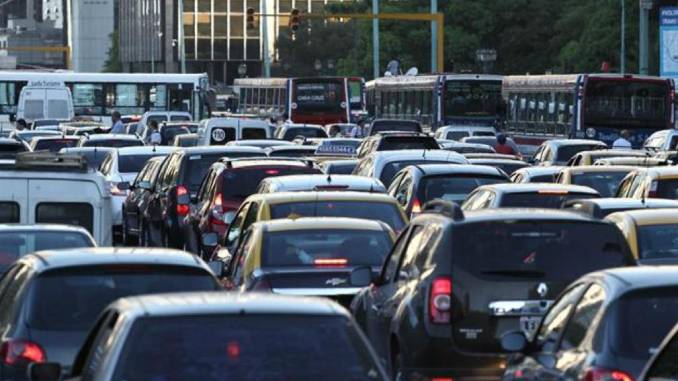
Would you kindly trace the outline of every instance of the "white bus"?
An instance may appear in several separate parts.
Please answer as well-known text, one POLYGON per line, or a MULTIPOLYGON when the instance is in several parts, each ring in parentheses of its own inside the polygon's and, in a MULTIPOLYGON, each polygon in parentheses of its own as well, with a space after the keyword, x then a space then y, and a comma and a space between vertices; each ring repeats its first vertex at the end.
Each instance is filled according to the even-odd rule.
POLYGON ((137 73, 86 73, 62 72, 0 71, 0 123, 7 123, 16 117, 18 100, 21 89, 30 82, 41 81, 62 82, 70 89, 73 99, 75 116, 109 123, 111 113, 116 110, 123 114, 140 115, 147 111, 186 111, 191 113, 195 121, 208 117, 209 110, 208 103, 209 82, 207 74, 159 74, 137 73))

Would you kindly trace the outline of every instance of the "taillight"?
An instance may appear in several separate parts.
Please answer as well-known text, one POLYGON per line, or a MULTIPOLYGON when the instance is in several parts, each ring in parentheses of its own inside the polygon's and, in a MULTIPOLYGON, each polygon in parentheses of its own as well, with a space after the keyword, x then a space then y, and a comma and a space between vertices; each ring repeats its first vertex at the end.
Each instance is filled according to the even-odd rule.
POLYGON ((443 324, 450 323, 451 319, 451 306, 452 282, 449 277, 438 277, 432 283, 429 301, 429 313, 431 322, 435 324, 443 324))
POLYGON ((348 260, 343 258, 337 258, 335 259, 315 259, 314 262, 314 266, 319 267, 344 267, 348 264, 348 260))
POLYGON ((614 370, 599 368, 590 368, 586 373, 584 379, 586 381, 634 381, 634 377, 623 371, 614 370))
POLYGON ((412 214, 417 214, 421 213, 421 203, 419 199, 418 198, 414 198, 412 205, 412 214))
POLYGON ((656 198, 657 196, 658 182, 655 180, 653 180, 650 185, 649 191, 648 194, 648 198, 656 198))
POLYGON ((179 216, 187 216, 190 211, 190 205, 186 202, 182 202, 181 197, 185 198, 189 196, 189 192, 187 188, 183 185, 178 185, 176 188, 177 201, 176 210, 176 214, 179 216))
POLYGON ((190 206, 186 204, 177 204, 176 209, 176 211, 177 215, 182 216, 187 216, 190 211, 190 206))
POLYGON ((5 364, 10 365, 26 365, 33 362, 42 363, 46 361, 46 355, 41 346, 36 343, 26 340, 10 340, 2 343, 0 347, 0 356, 5 364))

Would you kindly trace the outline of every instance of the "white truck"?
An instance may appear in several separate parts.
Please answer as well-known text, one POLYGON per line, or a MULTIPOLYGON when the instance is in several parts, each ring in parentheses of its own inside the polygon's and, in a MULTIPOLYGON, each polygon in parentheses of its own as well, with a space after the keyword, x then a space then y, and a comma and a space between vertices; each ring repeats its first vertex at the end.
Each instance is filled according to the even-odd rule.
POLYGON ((25 120, 28 122, 45 119, 62 120, 72 120, 74 117, 74 108, 72 96, 70 89, 61 81, 32 80, 20 92, 16 118, 25 120))

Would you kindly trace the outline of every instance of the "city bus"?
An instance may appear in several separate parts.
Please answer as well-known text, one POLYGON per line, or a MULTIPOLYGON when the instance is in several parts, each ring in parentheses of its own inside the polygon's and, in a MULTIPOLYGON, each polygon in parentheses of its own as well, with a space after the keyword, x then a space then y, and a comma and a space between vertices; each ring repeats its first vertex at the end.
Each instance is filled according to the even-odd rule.
POLYGON ((376 118, 403 119, 413 119, 434 130, 439 126, 454 125, 496 126, 501 120, 504 113, 501 95, 502 76, 473 74, 441 74, 443 75, 389 76, 366 82, 367 106, 368 113, 376 118))
POLYGON ((544 140, 560 138, 584 138, 600 140, 611 146, 625 128, 630 132, 630 141, 634 148, 640 148, 647 137, 655 131, 674 127, 674 83, 672 79, 645 76, 614 74, 575 74, 571 75, 543 75, 509 76, 503 78, 503 97, 506 103, 507 114, 504 128, 526 154, 532 154, 544 140))
POLYGON ((301 123, 325 125, 335 123, 346 123, 353 120, 365 110, 362 78, 346 77, 308 77, 306 78, 243 78, 234 80, 234 90, 239 93, 239 113, 244 114, 253 114, 265 118, 275 118, 283 117, 288 121, 295 123, 301 123))
POLYGON ((207 74, 88 73, 21 71, 0 71, 0 123, 8 123, 16 116, 18 99, 23 87, 28 84, 42 81, 63 83, 69 88, 72 94, 75 117, 110 123, 110 116, 113 111, 118 111, 124 115, 140 115, 147 111, 189 111, 195 121, 209 116, 209 82, 207 74))

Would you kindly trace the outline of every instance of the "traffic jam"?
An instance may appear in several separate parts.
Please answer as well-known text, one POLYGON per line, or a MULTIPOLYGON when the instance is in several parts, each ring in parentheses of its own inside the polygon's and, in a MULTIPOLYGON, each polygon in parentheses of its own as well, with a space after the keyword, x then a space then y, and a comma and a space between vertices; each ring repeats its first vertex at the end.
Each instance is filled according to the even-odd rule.
MULTIPOLYGON (((607 74, 508 76, 443 74, 390 76, 367 82, 351 77, 236 79, 237 102, 229 112, 216 111, 197 98, 184 100, 184 110, 145 110, 137 115, 106 110, 107 119, 86 118, 69 103, 19 104, 17 118, 0 139, 0 380, 164 381, 185 380, 554 380, 629 381, 678 379, 678 160, 678 130, 674 129, 674 82, 660 78, 607 74), (51 118, 62 105, 67 116, 51 118)), ((65 90, 78 88, 76 77, 45 78, 63 82, 65 90)))

